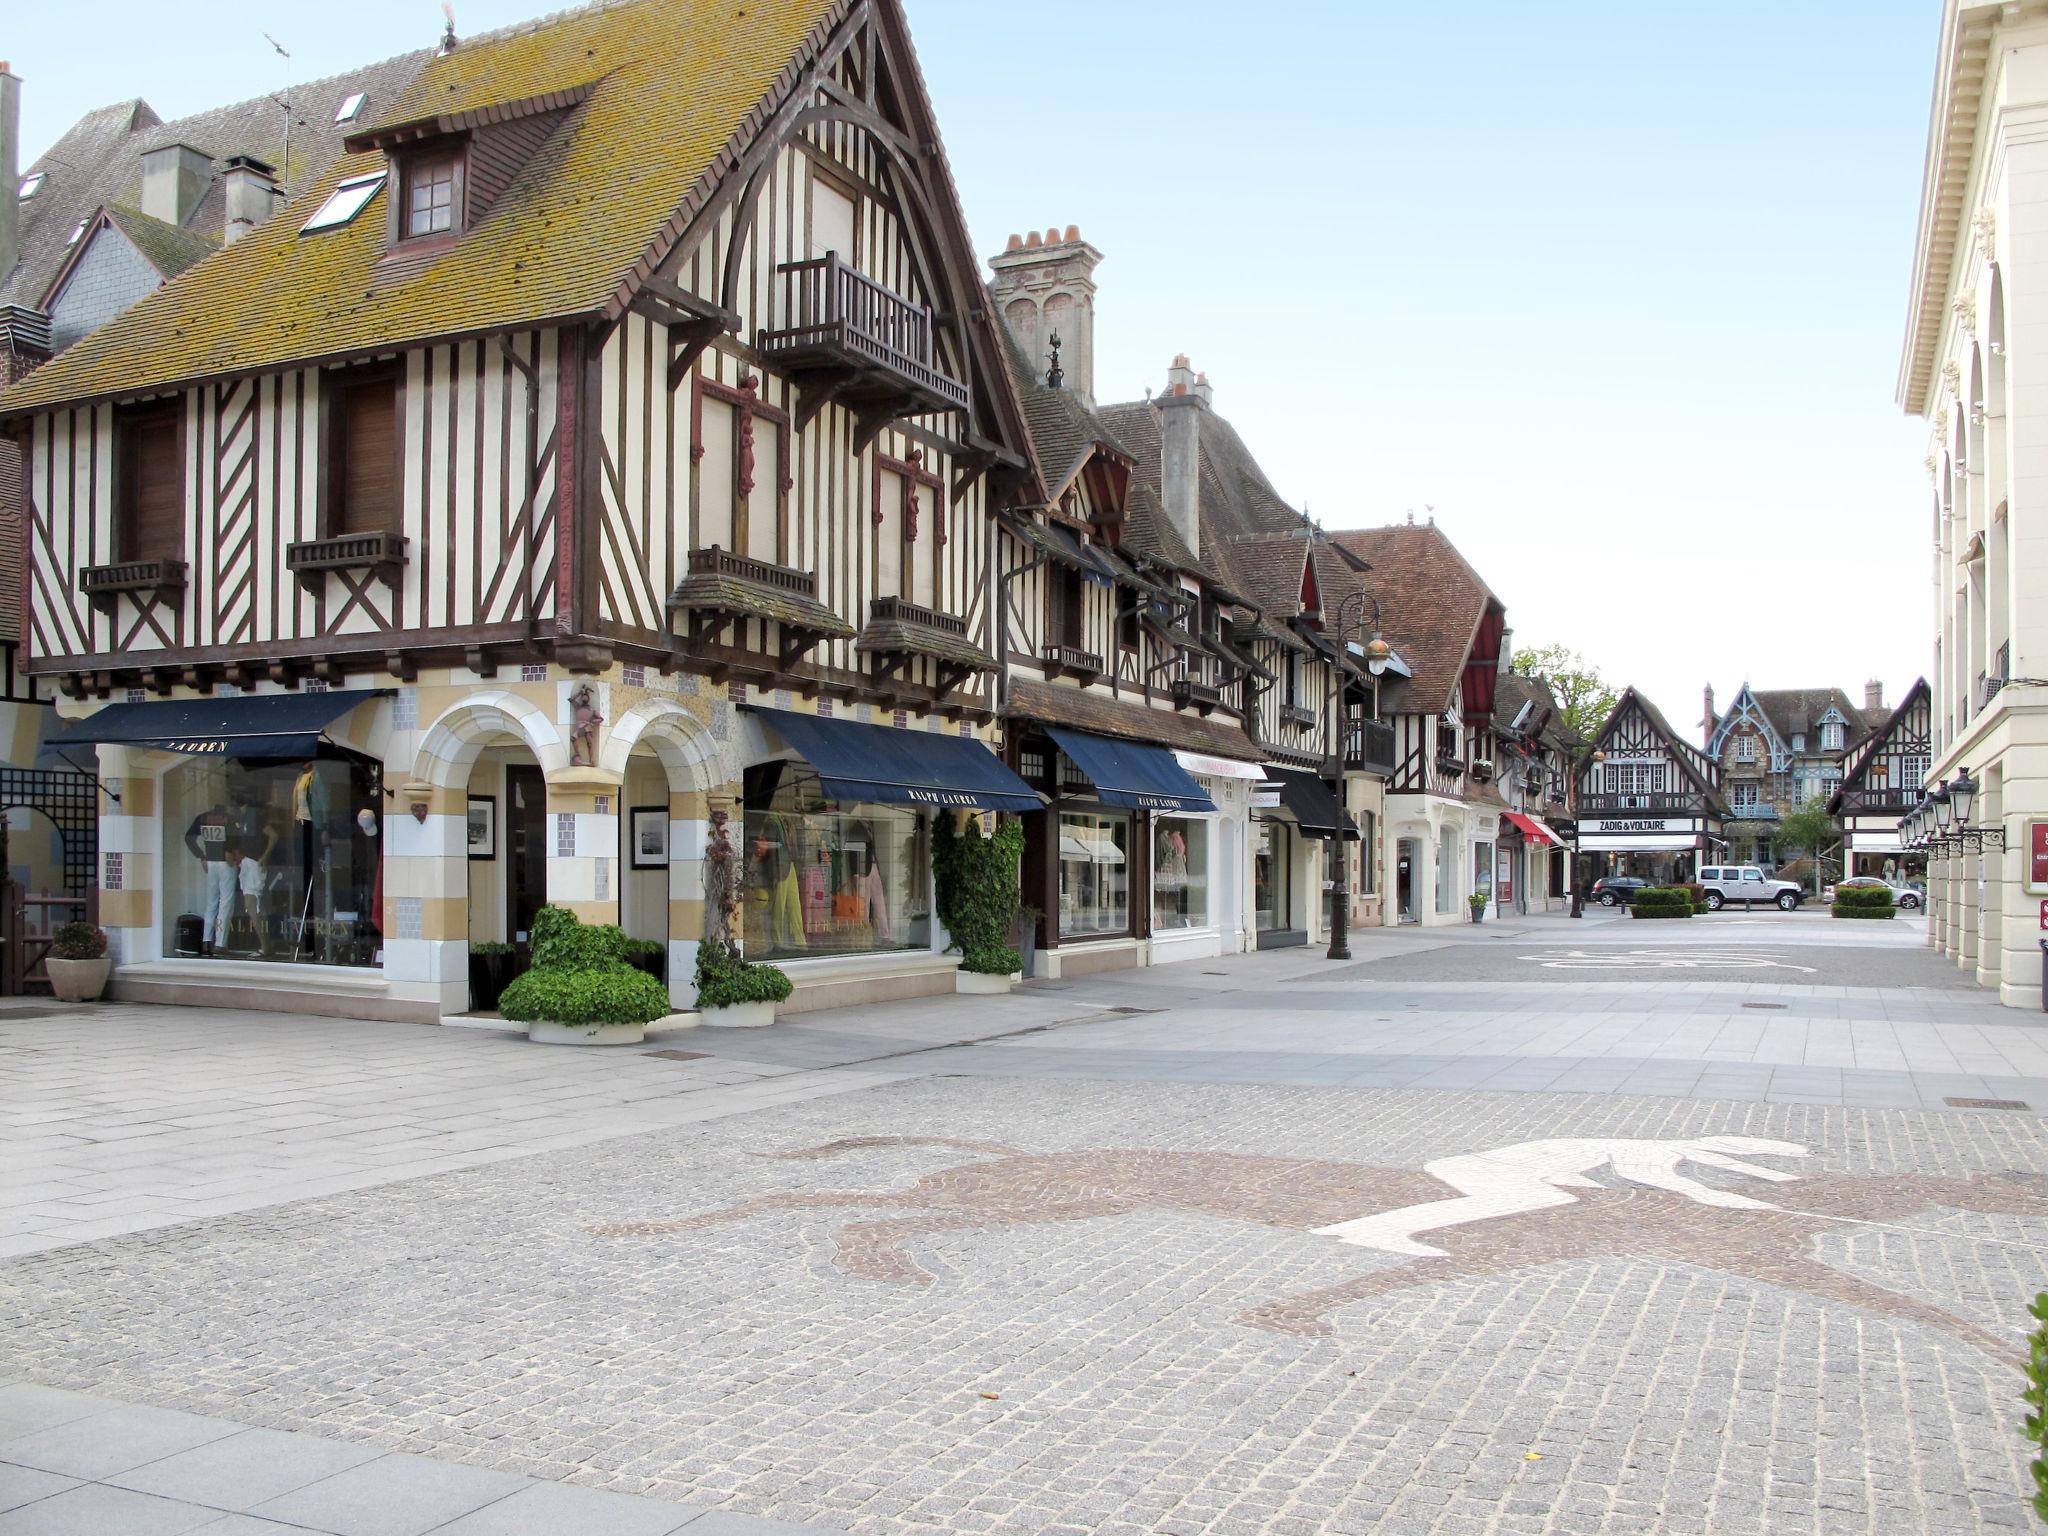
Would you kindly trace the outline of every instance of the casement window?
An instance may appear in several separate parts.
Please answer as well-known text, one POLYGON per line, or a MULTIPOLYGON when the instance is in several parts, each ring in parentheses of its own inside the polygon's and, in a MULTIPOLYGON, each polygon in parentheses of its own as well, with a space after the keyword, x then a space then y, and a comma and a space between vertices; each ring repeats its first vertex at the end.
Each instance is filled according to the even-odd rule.
POLYGON ((331 537, 396 531, 401 521, 400 371, 396 366, 334 372, 325 380, 324 536, 331 537))
POLYGON ((183 559, 184 522, 182 410, 176 403, 125 410, 116 420, 117 469, 114 553, 117 562, 183 559))
POLYGON ((463 161, 459 151, 445 150, 417 155, 403 163, 401 179, 401 237, 408 239, 456 232, 462 228, 462 201, 463 161))
POLYGON ((1285 657, 1283 704, 1289 707, 1298 706, 1301 702, 1301 659, 1298 654, 1290 651, 1285 657))
POLYGON ((1844 740, 1844 727, 1842 723, 1830 721, 1821 726, 1821 745, 1823 751, 1836 752, 1843 750, 1844 740))
POLYGON ((809 255, 816 260, 835 253, 843 264, 858 267, 860 263, 858 232, 858 199, 851 188, 827 177, 814 167, 809 185, 809 255))
POLYGON ((1754 736, 1742 733, 1737 739, 1736 760, 1741 763, 1753 763, 1756 759, 1756 741, 1754 736))
POLYGON ((1049 643, 1077 650, 1085 649, 1083 616, 1084 580, 1078 569, 1063 566, 1052 567, 1048 584, 1049 604, 1048 624, 1049 643))

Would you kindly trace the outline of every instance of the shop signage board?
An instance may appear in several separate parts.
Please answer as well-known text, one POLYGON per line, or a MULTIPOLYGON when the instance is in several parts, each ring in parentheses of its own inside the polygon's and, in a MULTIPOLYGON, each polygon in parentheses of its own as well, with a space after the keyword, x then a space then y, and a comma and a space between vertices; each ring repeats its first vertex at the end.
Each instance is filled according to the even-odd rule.
POLYGON ((1658 818, 1587 820, 1581 824, 1581 833, 1634 834, 1673 832, 1689 833, 1696 830, 1693 822, 1686 819, 1658 818))
POLYGON ((2026 858, 2026 890, 2033 894, 2048 894, 2048 819, 2034 819, 2027 822, 2026 858))

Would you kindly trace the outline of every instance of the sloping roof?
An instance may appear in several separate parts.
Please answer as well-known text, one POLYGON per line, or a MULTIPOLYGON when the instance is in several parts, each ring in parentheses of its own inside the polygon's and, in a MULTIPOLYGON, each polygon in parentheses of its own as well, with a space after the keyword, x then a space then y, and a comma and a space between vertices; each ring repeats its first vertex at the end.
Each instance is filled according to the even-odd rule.
POLYGON ((376 122, 385 125, 559 92, 587 92, 472 228, 423 269, 387 263, 382 199, 346 225, 301 236, 301 227, 342 177, 384 170, 385 154, 368 149, 339 156, 312 188, 264 224, 83 340, 0 399, 0 412, 114 393, 134 394, 193 379, 364 352, 423 340, 599 314, 639 272, 644 259, 693 195, 715 180, 728 145, 750 131, 763 100, 795 86, 797 55, 841 17, 848 0, 753 0, 738 8, 711 0, 614 0, 470 40, 421 68, 376 122))
POLYGON ((1630 685, 1624 689, 1593 740, 1594 747, 1605 741, 1619 722, 1632 708, 1642 714, 1667 743, 1671 758, 1704 794, 1710 805, 1718 814, 1726 815, 1727 808, 1725 800, 1713 783, 1711 762, 1700 749, 1674 730, 1660 708, 1630 685))
MULTIPOLYGON (((0 274, 0 304, 36 305, 70 255, 69 234, 101 208, 126 211, 140 209, 143 152, 166 144, 184 143, 213 157, 217 168, 231 155, 250 155, 276 168, 286 195, 296 197, 320 179, 340 152, 342 138, 357 125, 334 123, 335 112, 350 95, 363 94, 362 115, 374 114, 396 97, 433 53, 422 49, 323 80, 284 87, 275 92, 164 123, 142 99, 124 101, 87 113, 23 173, 44 176, 34 196, 21 204, 21 256, 12 274, 0 274)), ((218 173, 182 228, 218 244, 225 227, 225 189, 218 173)))
MULTIPOLYGON (((1844 791, 1862 787, 1866 772, 1871 762, 1903 728, 1916 707, 1930 703, 1931 690, 1925 677, 1919 677, 1907 690, 1896 707, 1859 742, 1853 745, 1845 758, 1843 779, 1829 800, 1830 813, 1838 812, 1844 791)), ((1916 792, 1921 786, 1909 786, 1916 792)))
POLYGON ((1493 724, 1498 732, 1510 731, 1525 705, 1531 706, 1529 719, 1523 726, 1524 735, 1532 730, 1540 738, 1565 746, 1572 734, 1564 722, 1559 704, 1547 680, 1539 675, 1503 672, 1496 685, 1493 724))
POLYGON ((1419 708, 1431 712, 1445 711, 1459 695, 1460 681, 1472 643, 1489 608, 1500 601, 1435 523, 1409 523, 1370 529, 1333 532, 1329 537, 1373 566, 1371 589, 1380 601, 1385 636, 1415 674, 1388 690, 1389 707, 1419 708))
POLYGON ((1127 459, 1132 455, 1117 439, 1108 425, 1070 390, 1049 388, 1030 363, 1006 324, 1001 329, 1006 362, 1019 395, 1034 452, 1049 499, 1057 500, 1099 445, 1127 459))
POLYGON ((1235 720, 1150 708, 1144 705, 1125 702, 1094 692, 1016 676, 1008 682, 1006 716, 1062 726, 1159 745, 1253 761, 1266 756, 1235 720))
POLYGON ((109 221, 121 231, 166 281, 176 276, 218 248, 218 240, 197 229, 171 224, 130 209, 114 206, 105 210, 109 221))
POLYGON ((1832 707, 1841 714, 1845 723, 1845 743, 1859 738, 1884 717, 1872 722, 1843 689, 1823 688, 1772 690, 1751 690, 1751 695, 1789 747, 1794 734, 1809 737, 1806 751, 1818 751, 1818 724, 1832 707))

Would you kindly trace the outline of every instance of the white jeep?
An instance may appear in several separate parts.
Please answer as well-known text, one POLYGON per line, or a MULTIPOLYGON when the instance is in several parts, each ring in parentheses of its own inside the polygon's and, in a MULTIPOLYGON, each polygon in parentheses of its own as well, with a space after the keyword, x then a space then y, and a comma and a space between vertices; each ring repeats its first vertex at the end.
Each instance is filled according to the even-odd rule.
POLYGON ((1770 903, 1785 911, 1795 911, 1808 894, 1797 883, 1769 878, 1756 866, 1723 866, 1707 866, 1700 870, 1698 883, 1704 887, 1706 905, 1710 911, 1718 911, 1728 903, 1741 903, 1746 907, 1761 903, 1770 903))

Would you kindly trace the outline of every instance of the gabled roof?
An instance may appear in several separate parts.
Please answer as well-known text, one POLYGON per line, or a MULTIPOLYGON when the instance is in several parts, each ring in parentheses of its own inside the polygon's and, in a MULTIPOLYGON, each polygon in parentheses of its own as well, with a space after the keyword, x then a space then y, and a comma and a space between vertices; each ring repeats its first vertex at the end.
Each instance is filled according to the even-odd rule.
POLYGON ((1745 721, 1760 727, 1772 750, 1775 770, 1784 770, 1796 737, 1805 738, 1804 753, 1819 753, 1819 727, 1831 710, 1842 718, 1845 746, 1856 744, 1882 717, 1868 716, 1842 689, 1829 687, 1801 689, 1757 690, 1745 682, 1715 721, 1707 740, 1708 755, 1717 758, 1730 734, 1745 721))
POLYGON ((35 306, 46 311, 55 306, 74 274, 110 227, 119 239, 124 239, 164 282, 170 280, 216 249, 218 242, 198 231, 162 221, 127 208, 105 207, 94 211, 35 306))
POLYGON ((1603 747, 1629 712, 1634 711, 1641 714, 1666 743, 1671 759, 1720 814, 1726 815, 1726 802, 1712 782, 1710 762, 1701 751, 1673 729, 1668 720, 1652 701, 1631 686, 1624 689, 1590 744, 1589 751, 1603 747))
POLYGON ((375 149, 344 154, 273 218, 83 340, 0 398, 0 413, 109 394, 136 394, 200 378, 362 353, 425 340, 608 314, 645 275, 772 109, 802 76, 798 64, 844 16, 849 0, 752 0, 738 8, 711 0, 615 0, 469 40, 427 63, 376 122, 386 124, 560 92, 589 92, 524 165, 477 224, 422 270, 380 265, 386 250, 381 201, 348 224, 302 236, 300 229, 341 178, 383 170, 386 156, 375 149))
POLYGON ((1443 712, 1460 697, 1462 673, 1490 609, 1504 611, 1503 605, 1434 522, 1335 532, 1330 536, 1352 554, 1368 561, 1373 570, 1371 589, 1380 601, 1385 635, 1414 673, 1413 679, 1387 691, 1387 707, 1443 712))
POLYGON ((1128 468, 1133 456, 1117 439, 1109 426, 1072 391, 1051 388, 1036 374, 1007 325, 1002 327, 1005 360, 1018 393, 1048 502, 1056 505, 1093 457, 1099 456, 1128 468))
MULTIPOLYGON (((22 254, 12 274, 0 273, 0 304, 37 305, 71 255, 70 232, 102 208, 132 210, 141 207, 142 153, 165 144, 184 143, 214 158, 217 168, 232 155, 250 155, 276 168, 287 196, 296 197, 321 178, 339 153, 343 138, 356 124, 336 124, 335 113, 348 96, 364 95, 363 114, 373 114, 392 101, 433 54, 422 49, 326 79, 284 87, 274 92, 164 123, 144 100, 132 99, 88 112, 23 173, 44 176, 33 197, 19 204, 22 254)), ((218 173, 182 228, 218 243, 224 231, 226 198, 218 173)))
POLYGON ((1493 718, 1495 732, 1505 735, 1511 732, 1525 705, 1529 707, 1529 714, 1520 732, 1548 745, 1569 751, 1580 745, 1582 741, 1566 722, 1559 704, 1547 679, 1539 675, 1503 671, 1497 682, 1493 718))
POLYGON ((1830 812, 1837 810, 1843 792, 1861 787, 1868 765, 1902 732, 1916 706, 1931 706, 1931 691, 1926 678, 1916 679, 1890 714, 1853 748, 1844 761, 1842 782, 1830 800, 1830 812))

